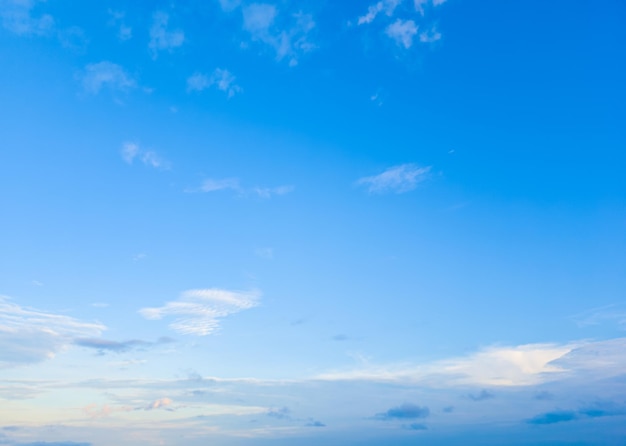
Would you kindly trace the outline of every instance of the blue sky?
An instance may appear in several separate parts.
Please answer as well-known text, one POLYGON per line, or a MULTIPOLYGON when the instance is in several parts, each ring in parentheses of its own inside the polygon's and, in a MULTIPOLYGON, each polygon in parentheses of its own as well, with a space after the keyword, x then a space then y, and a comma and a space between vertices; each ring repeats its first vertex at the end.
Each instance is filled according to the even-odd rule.
POLYGON ((267 445, 502 444, 622 444, 626 436, 626 181, 626 7, 620 2, 412 0, 254 2, 245 0, 71 3, 58 0, 0 0, 0 445, 267 445))

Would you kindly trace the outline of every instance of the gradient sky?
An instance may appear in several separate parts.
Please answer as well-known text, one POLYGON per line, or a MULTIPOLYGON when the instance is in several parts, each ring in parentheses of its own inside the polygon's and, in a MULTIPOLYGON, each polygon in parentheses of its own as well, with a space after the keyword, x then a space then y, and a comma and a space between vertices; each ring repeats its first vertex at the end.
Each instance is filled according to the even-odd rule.
POLYGON ((175 2, 0 0, 0 443, 13 446, 204 445, 389 445, 582 444, 623 445, 626 437, 626 7, 621 0, 579 1, 424 0, 312 1, 187 0, 175 2))

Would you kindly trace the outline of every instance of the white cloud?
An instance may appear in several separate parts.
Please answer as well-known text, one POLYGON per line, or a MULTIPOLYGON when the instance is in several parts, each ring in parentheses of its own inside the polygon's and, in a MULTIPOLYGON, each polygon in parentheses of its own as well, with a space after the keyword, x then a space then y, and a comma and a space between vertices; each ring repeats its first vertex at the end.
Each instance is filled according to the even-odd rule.
POLYGON ((132 88, 136 87, 136 82, 120 65, 107 61, 103 61, 98 63, 88 64, 85 68, 82 74, 82 82, 84 90, 89 93, 96 94, 100 92, 105 87, 115 91, 127 91, 132 88))
POLYGON ((7 297, 0 296, 0 367, 12 366, 39 362, 54 357, 56 353, 64 350, 72 344, 74 338, 82 337, 99 336, 106 328, 103 324, 97 323, 84 322, 68 316, 51 313, 21 306, 13 302, 7 297))
POLYGON ((124 161, 129 164, 133 164, 136 159, 141 161, 144 165, 159 169, 169 169, 171 164, 153 151, 141 149, 137 143, 131 142, 123 142, 120 153, 124 161))
POLYGON ((41 2, 40 0, 0 0, 0 19, 4 28, 18 35, 46 35, 54 28, 54 20, 52 16, 48 14, 43 14, 36 16, 33 15, 33 10, 37 4, 41 2))
POLYGON ((403 46, 407 49, 411 47, 413 43, 413 37, 418 33, 418 27, 413 20, 406 20, 398 19, 386 28, 385 33, 399 45, 403 46))
POLYGON ((201 192, 212 192, 224 190, 228 190, 241 191, 241 188, 239 184, 239 180, 235 178, 228 178, 224 179, 205 179, 199 189, 195 190, 201 192))
POLYGON ((314 49, 315 45, 309 40, 309 34, 315 27, 315 23, 311 15, 300 12, 290 16, 293 22, 290 26, 280 27, 275 23, 278 17, 278 10, 276 6, 271 4, 253 3, 243 8, 243 27, 251 36, 253 40, 261 42, 272 48, 276 55, 276 61, 288 60, 290 66, 297 66, 299 56, 314 49))
POLYGON ((380 13, 384 11, 387 16, 392 16, 395 10, 400 4, 403 0, 381 0, 375 4, 370 6, 366 14, 360 17, 359 17, 357 21, 358 25, 367 24, 371 23, 380 13))
POLYGON ((366 186, 371 193, 384 193, 389 192, 402 193, 410 191, 416 188, 418 183, 425 180, 431 169, 431 166, 422 167, 412 164, 405 164, 392 167, 377 175, 359 179, 355 184, 366 186))
POLYGON ((254 291, 250 292, 232 291, 220 289, 197 289, 183 292, 178 300, 169 302, 161 307, 140 309, 140 314, 147 319, 156 320, 171 316, 176 318, 170 326, 173 330, 183 334, 191 334, 201 336, 209 335, 219 329, 221 319, 235 313, 257 306, 260 294, 254 291))
POLYGON ((219 90, 225 92, 229 98, 233 97, 234 95, 243 91, 241 87, 235 83, 236 78, 231 72, 225 69, 216 68, 210 77, 201 73, 195 73, 187 79, 187 91, 202 91, 214 85, 219 90))
POLYGON ((626 328, 626 305, 613 304, 594 308, 571 317, 579 327, 583 327, 606 324, 607 323, 613 323, 619 326, 626 328))
POLYGON ((145 410, 153 410, 170 406, 173 402, 170 398, 164 397, 166 398, 161 398, 154 401, 145 407, 145 410))
POLYGON ((156 58, 159 51, 166 50, 171 50, 180 46, 184 43, 185 38, 183 30, 175 30, 171 31, 167 29, 167 27, 169 20, 169 16, 166 12, 158 11, 153 14, 153 22, 150 31, 150 37, 149 48, 154 58, 156 58))

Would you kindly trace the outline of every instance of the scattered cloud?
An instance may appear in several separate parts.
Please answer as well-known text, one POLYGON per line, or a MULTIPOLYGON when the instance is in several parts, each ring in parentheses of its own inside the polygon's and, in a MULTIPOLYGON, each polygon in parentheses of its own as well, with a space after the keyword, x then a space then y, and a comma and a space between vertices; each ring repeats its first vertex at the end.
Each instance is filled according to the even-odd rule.
POLYGON ((104 88, 114 91, 126 92, 136 87, 136 82, 120 65, 107 61, 103 61, 97 63, 87 64, 81 75, 82 85, 85 91, 92 94, 98 94, 104 88))
POLYGON ((68 316, 56 314, 21 306, 13 302, 7 297, 0 296, 0 368, 36 363, 52 358, 58 353, 63 351, 73 344, 73 339, 80 337, 99 336, 106 328, 103 324, 97 323, 84 322, 68 316))
POLYGON ((418 27, 413 20, 406 20, 398 19, 386 28, 385 33, 399 45, 403 46, 407 49, 411 47, 413 43, 413 37, 418 33, 418 27))
POLYGON ((468 397, 471 400, 476 402, 481 401, 482 401, 494 398, 495 396, 493 393, 483 389, 479 393, 475 394, 469 394, 468 397))
POLYGON ((37 280, 33 280, 32 283, 34 285, 38 287, 42 287, 44 284, 41 282, 37 280))
POLYGON ((272 188, 262 187, 255 187, 250 190, 258 197, 268 199, 274 196, 286 195, 294 190, 294 186, 281 186, 272 188))
POLYGON ((187 79, 187 91, 202 91, 212 86, 226 93, 229 99, 235 95, 235 94, 242 93, 243 89, 235 83, 236 78, 231 72, 225 69, 217 68, 210 76, 200 73, 195 73, 187 79))
POLYGON ((395 10, 402 1, 403 0, 382 0, 370 6, 366 14, 360 17, 359 17, 357 21, 358 25, 368 24, 374 21, 374 20, 382 11, 388 16, 392 16, 395 10))
POLYGON ((181 46, 184 42, 185 38, 183 30, 168 30, 169 16, 168 14, 162 11, 158 11, 153 14, 153 22, 149 32, 150 36, 149 47, 153 58, 156 59, 159 51, 171 51, 176 48, 181 46))
POLYGON ((337 341, 345 341, 349 339, 349 338, 347 335, 343 334, 338 334, 334 336, 333 335, 332 340, 337 341))
POLYGON ((135 255, 134 254, 133 258, 132 258, 134 262, 138 262, 143 260, 147 258, 147 255, 144 253, 139 253, 135 255))
MULTIPOLYGON (((138 160, 145 165, 153 168, 166 170, 170 168, 170 163, 151 150, 143 150, 137 143, 131 142, 124 142, 120 153, 123 160, 129 164, 133 164, 135 160, 138 160)), ((134 260, 140 260, 146 257, 144 255, 140 254, 134 257, 134 260)))
POLYGON ((273 259, 274 257, 274 252, 272 248, 259 248, 255 250, 255 255, 261 258, 266 259, 273 259))
POLYGON ((529 424, 542 425, 558 423, 562 422, 571 421, 577 419, 577 413, 570 411, 557 411, 553 412, 550 412, 538 415, 526 421, 529 424))
POLYGON ((359 179, 355 184, 366 186, 369 192, 374 193, 385 193, 389 192, 402 193, 410 191, 416 188, 418 184, 426 179, 431 169, 430 165, 426 167, 421 167, 414 164, 405 164, 392 167, 380 174, 359 179))
POLYGON ((9 31, 19 35, 46 35, 50 33, 54 27, 54 20, 52 16, 48 14, 34 14, 34 11, 39 4, 44 2, 41 0, 2 0, 0 3, 0 19, 3 27, 9 31))
POLYGON ((392 408, 383 413, 376 414, 376 419, 389 420, 401 420, 425 418, 430 415, 430 411, 428 407, 422 407, 409 403, 405 403, 400 406, 392 408))
POLYGON ((260 42, 273 49, 277 61, 288 60, 290 66, 295 66, 302 55, 312 50, 316 47, 310 40, 310 34, 315 27, 315 23, 311 15, 300 12, 288 15, 288 21, 280 26, 276 23, 278 18, 283 18, 275 5, 263 3, 253 3, 243 7, 243 27, 250 35, 253 41, 260 42))
POLYGON ((125 20, 125 12, 121 11, 117 11, 109 9, 108 11, 110 18, 108 25, 117 28, 117 36, 120 41, 126 41, 132 39, 132 27, 126 25, 125 20))
POLYGON ((437 29, 433 26, 431 29, 420 33, 420 42, 425 43, 432 43, 440 40, 442 37, 441 33, 437 31, 437 29))
POLYGON ((89 40, 85 32, 82 28, 76 26, 72 26, 68 28, 60 31, 59 30, 58 37, 61 44, 64 48, 68 49, 80 54, 83 54, 86 50, 89 43, 89 40))
POLYGON ((163 307, 146 308, 140 309, 140 314, 147 319, 156 320, 171 316, 176 318, 169 327, 182 334, 190 334, 200 336, 208 335, 219 329, 221 319, 244 310, 257 306, 260 293, 253 291, 247 292, 218 289, 196 289, 183 292, 178 300, 168 302, 163 307))
POLYGON ((290 419, 291 417, 291 412, 289 408, 287 407, 281 407, 283 408, 275 409, 271 409, 267 412, 267 416, 278 419, 290 419))
POLYGON ((318 421, 314 420, 309 422, 304 426, 311 427, 326 427, 326 424, 325 424, 320 421, 318 421))

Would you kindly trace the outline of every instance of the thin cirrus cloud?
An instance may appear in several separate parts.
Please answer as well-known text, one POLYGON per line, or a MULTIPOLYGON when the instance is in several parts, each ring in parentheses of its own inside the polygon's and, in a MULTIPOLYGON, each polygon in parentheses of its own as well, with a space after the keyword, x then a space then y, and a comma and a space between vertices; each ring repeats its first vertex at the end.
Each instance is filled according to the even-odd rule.
POLYGON ((133 164, 136 160, 139 161, 145 165, 153 168, 166 170, 170 168, 170 163, 155 152, 154 151, 142 149, 137 143, 131 142, 123 142, 120 153, 123 160, 128 164, 133 164))
POLYGON ((213 333, 218 330, 222 319, 231 315, 257 306, 260 295, 258 291, 234 291, 212 288, 214 289, 201 289, 189 290, 182 293, 179 299, 171 301, 160 307, 144 308, 138 312, 145 318, 151 320, 158 320, 168 317, 175 317, 174 322, 170 323, 170 328, 182 334, 189 335, 205 336, 213 333))
POLYGON ((241 186, 240 181, 236 178, 226 178, 222 179, 205 179, 199 187, 186 189, 185 192, 190 193, 209 193, 223 191, 232 191, 241 196, 256 196, 263 199, 268 199, 277 196, 285 195, 293 191, 294 187, 290 185, 286 185, 274 187, 263 187, 257 186, 248 188, 241 186))
POLYGON ((232 98, 235 94, 242 93, 243 89, 238 85, 236 83, 236 77, 227 69, 216 68, 212 74, 208 75, 197 72, 195 73, 187 79, 187 92, 197 91, 200 92, 208 88, 213 87, 225 93, 228 98, 232 98))
POLYGON ((419 183, 426 179, 431 170, 431 166, 421 167, 414 164, 404 164, 389 168, 380 174, 361 178, 355 184, 366 187, 369 192, 374 193, 404 193, 415 189, 419 183))
POLYGON ((171 30, 168 28, 169 20, 169 15, 162 11, 158 11, 153 14, 152 25, 149 32, 150 39, 149 44, 149 49, 152 55, 153 59, 157 59, 159 51, 171 51, 178 47, 182 46, 185 40, 185 36, 183 31, 179 29, 171 30))
POLYGON ((135 80, 122 66, 108 61, 102 61, 97 63, 93 63, 86 65, 80 76, 84 91, 91 94, 97 94, 105 88, 115 92, 126 92, 138 86, 135 80))
POLYGON ((168 337, 161 337, 155 342, 144 341, 135 339, 121 342, 108 340, 99 338, 78 338, 74 340, 74 345, 96 350, 98 354, 102 355, 108 352, 117 353, 122 353, 134 350, 143 350, 160 345, 172 343, 174 340, 168 337))
POLYGON ((36 363, 53 358, 56 354, 65 350, 71 346, 76 338, 98 336, 107 328, 103 325, 95 322, 86 322, 67 316, 21 306, 13 302, 9 297, 0 296, 0 368, 36 363))

